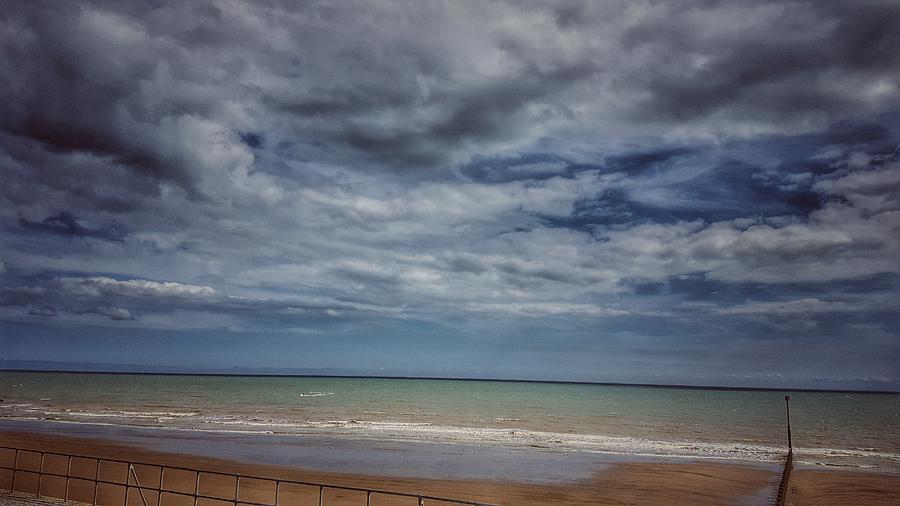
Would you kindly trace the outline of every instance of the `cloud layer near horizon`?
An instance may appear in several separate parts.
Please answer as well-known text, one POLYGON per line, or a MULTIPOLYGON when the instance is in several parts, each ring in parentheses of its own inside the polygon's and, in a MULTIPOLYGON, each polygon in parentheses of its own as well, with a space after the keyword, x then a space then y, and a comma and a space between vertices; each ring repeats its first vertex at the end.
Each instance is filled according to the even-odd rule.
MULTIPOLYGON (((233 353, 215 364, 269 364, 271 359, 246 352, 246 343, 261 336, 335 336, 336 345, 318 341, 307 361, 277 358, 279 367, 315 363, 358 369, 402 369, 399 351, 409 350, 423 366, 470 373, 491 370, 468 365, 491 356, 505 375, 618 379, 660 370, 666 380, 693 381, 697 367, 707 366, 714 381, 759 382, 788 371, 780 355, 799 354, 791 380, 899 382, 900 318, 895 302, 900 278, 900 114, 900 7, 888 1, 846 6, 839 2, 414 3, 218 2, 171 4, 96 1, 75 4, 40 2, 5 4, 0 33, 0 317, 16 331, 18 359, 50 356, 28 341, 28 329, 93 328, 108 332, 223 332, 233 353), (332 360, 336 347, 372 346, 373 339, 389 352, 353 363, 332 360)), ((112 360, 85 353, 82 360, 112 360)))

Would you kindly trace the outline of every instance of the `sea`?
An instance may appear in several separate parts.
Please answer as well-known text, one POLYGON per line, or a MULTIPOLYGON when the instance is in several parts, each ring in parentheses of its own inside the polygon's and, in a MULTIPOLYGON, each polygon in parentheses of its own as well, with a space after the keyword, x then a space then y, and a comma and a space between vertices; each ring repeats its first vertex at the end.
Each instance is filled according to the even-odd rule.
POLYGON ((332 448, 355 441, 430 443, 510 451, 529 448, 545 455, 593 455, 698 460, 707 459, 773 463, 784 459, 788 443, 785 395, 790 396, 791 433, 796 465, 900 472, 900 395, 887 393, 749 390, 477 380, 126 374, 36 372, 0 372, 0 429, 33 428, 72 434, 127 434, 154 429, 257 438, 275 437, 289 441, 329 441, 332 448))

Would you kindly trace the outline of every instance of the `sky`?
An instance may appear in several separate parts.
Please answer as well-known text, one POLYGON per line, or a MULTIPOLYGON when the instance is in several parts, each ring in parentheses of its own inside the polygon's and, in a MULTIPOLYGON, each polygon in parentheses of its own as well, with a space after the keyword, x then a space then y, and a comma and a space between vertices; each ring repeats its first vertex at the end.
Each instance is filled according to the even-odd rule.
POLYGON ((891 1, 466 2, 88 1, 0 1, 0 366, 65 365, 126 369, 312 371, 344 373, 762 386, 900 388, 900 5, 891 1))

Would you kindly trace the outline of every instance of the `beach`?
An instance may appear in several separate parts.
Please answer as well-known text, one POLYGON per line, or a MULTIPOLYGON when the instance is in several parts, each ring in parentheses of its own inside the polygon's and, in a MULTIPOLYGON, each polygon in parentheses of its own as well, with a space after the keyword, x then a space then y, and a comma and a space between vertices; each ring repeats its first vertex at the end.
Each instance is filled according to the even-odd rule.
POLYGON ((852 504, 870 504, 875 505, 900 504, 900 475, 828 470, 824 471, 801 468, 792 472, 785 504, 795 506, 821 505, 826 506, 834 506, 852 504))
MULTIPOLYGON (((89 439, 39 433, 7 432, 1 432, 3 445, 64 454, 77 454, 160 465, 181 466, 194 469, 345 486, 407 492, 508 505, 547 504, 589 505, 594 504, 665 504, 682 505, 771 504, 779 476, 777 469, 736 463, 655 461, 649 462, 617 462, 592 473, 590 478, 555 484, 538 484, 514 480, 461 480, 324 472, 298 467, 269 465, 178 453, 159 452, 136 446, 125 445, 100 438, 89 439)), ((820 504, 896 504, 900 499, 900 475, 885 473, 833 471, 798 468, 792 474, 787 504, 799 505, 820 504)), ((282 504, 317 504, 317 489, 300 487, 290 490, 283 485, 281 499, 282 504)), ((365 494, 330 491, 325 494, 325 505, 365 504, 365 494)), ((200 493, 229 498, 233 496, 233 483, 225 481, 217 483, 206 480, 200 493)), ((267 501, 265 487, 245 483, 241 498, 267 501)), ((390 505, 414 505, 415 498, 394 499, 375 495, 371 504, 390 505)), ((144 486, 157 486, 155 468, 137 467, 144 486)), ((194 479, 190 476, 185 477, 180 484, 177 475, 174 480, 166 477, 166 487, 190 491, 194 479)), ((109 487, 99 495, 101 501, 121 503, 121 491, 109 487)), ((60 484, 44 482, 44 495, 61 497, 64 490, 60 484)), ((89 492, 73 488, 69 498, 89 500, 89 492)), ((164 496, 164 504, 181 504, 176 496, 164 496)), ((34 483, 20 480, 20 490, 31 491, 34 483)), ((9 475, 2 475, 1 488, 9 488, 9 475)), ((133 489, 128 504, 141 504, 133 489)), ((146 491, 146 499, 155 504, 155 492, 146 491)), ((11 465, 8 454, 0 454, 4 458, 0 465, 11 465)), ((49 457, 45 469, 52 468, 49 457)))
MULTIPOLYGON (((24 448, 62 453, 88 454, 100 457, 156 464, 166 464, 220 472, 397 491, 481 501, 499 504, 571 504, 578 505, 601 504, 758 504, 770 496, 777 473, 770 469, 721 463, 617 463, 593 474, 589 479, 555 485, 493 480, 458 480, 413 478, 358 474, 325 473, 307 469, 264 465, 192 455, 165 453, 110 442, 99 438, 90 440, 33 433, 13 433, 3 432, 3 444, 24 448)), ((365 504, 364 495, 336 493, 326 496, 326 504, 365 504)), ((228 496, 232 485, 227 483, 217 488, 204 489, 210 493, 228 496)), ((414 499, 389 501, 383 498, 372 504, 416 504, 414 499)), ((46 490, 47 495, 60 494, 58 488, 46 490)))

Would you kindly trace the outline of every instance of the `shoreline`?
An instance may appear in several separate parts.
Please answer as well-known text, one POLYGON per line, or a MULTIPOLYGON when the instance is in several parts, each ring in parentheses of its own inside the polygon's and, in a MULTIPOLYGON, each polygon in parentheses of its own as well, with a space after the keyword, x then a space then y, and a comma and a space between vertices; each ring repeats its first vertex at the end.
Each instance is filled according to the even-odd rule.
MULTIPOLYGON (((409 470, 418 464, 408 459, 410 452, 433 444, 415 442, 412 449, 390 444, 361 447, 361 451, 374 456, 376 462, 386 455, 401 467, 382 466, 356 467, 339 465, 330 469, 316 469, 318 455, 340 455, 347 450, 336 441, 306 437, 293 439, 296 446, 285 449, 286 460, 259 458, 266 451, 265 440, 273 447, 283 447, 278 435, 247 435, 231 434, 197 446, 175 431, 144 431, 142 443, 117 441, 109 426, 95 426, 98 431, 93 437, 77 437, 57 431, 16 431, 0 422, 0 445, 42 451, 79 454, 159 465, 175 465, 210 471, 404 492, 482 501, 498 504, 664 504, 682 505, 769 504, 776 493, 780 474, 780 464, 762 464, 758 462, 661 458, 598 459, 590 462, 555 462, 526 459, 519 453, 499 456, 513 463, 512 474, 492 476, 480 474, 450 478, 455 458, 446 448, 462 452, 463 461, 477 468, 483 455, 466 453, 469 445, 452 445, 425 456, 427 461, 442 460, 444 464, 417 474, 409 470), (529 480, 529 473, 570 473, 567 479, 529 480), (216 444, 231 447, 253 448, 253 452, 216 455, 216 444), (313 446, 313 455, 296 449, 313 446)), ((875 505, 900 503, 900 474, 868 470, 845 470, 797 464, 791 475, 786 504, 800 506, 815 504, 849 504, 875 505)), ((337 496, 329 504, 361 504, 357 502, 344 502, 337 496)), ((546 456, 545 452, 534 450, 532 456, 546 456)), ((50 423, 48 429, 59 429, 60 425, 50 423)), ((391 501, 372 504, 396 504, 391 501)))
POLYGON ((63 433, 75 438, 106 441, 110 443, 216 459, 239 460, 261 465, 285 465, 306 462, 308 469, 327 472, 349 471, 419 478, 433 476, 450 479, 492 478, 527 483, 546 483, 571 482, 589 478, 594 471, 620 463, 655 464, 689 464, 694 463, 731 464, 774 471, 780 471, 780 461, 776 459, 768 461, 663 455, 647 455, 592 451, 562 451, 536 446, 509 446, 464 442, 355 438, 317 434, 313 435, 254 433, 236 431, 220 432, 192 430, 34 421, 27 423, 0 423, 0 439, 5 434, 30 434, 34 436, 51 437, 63 433))
MULTIPOLYGON (((576 452, 597 453, 625 458, 632 457, 729 460, 763 463, 777 462, 784 455, 785 449, 769 445, 728 442, 719 443, 695 440, 654 440, 638 437, 552 432, 513 428, 509 429, 440 425, 421 423, 366 421, 332 421, 280 424, 235 422, 230 428, 200 426, 159 425, 98 420, 81 420, 34 417, 0 417, 0 422, 69 425, 89 427, 104 427, 141 430, 178 431, 187 433, 292 437, 316 437, 357 441, 439 444, 465 444, 509 448, 532 448, 564 453, 576 452)), ((844 450, 828 449, 839 452, 844 450)))
MULTIPOLYGON (((263 465, 234 460, 156 451, 97 438, 92 439, 31 433, 8 433, 3 433, 3 444, 35 450, 82 454, 152 464, 167 464, 212 471, 385 490, 489 502, 496 504, 640 504, 664 502, 668 504, 757 504, 769 499, 777 487, 778 472, 773 469, 722 463, 672 463, 618 462, 593 471, 586 477, 575 481, 562 483, 526 483, 510 480, 488 479, 452 479, 375 475, 368 473, 323 472, 290 465, 263 465)), ((338 500, 335 504, 352 504, 338 500)))
MULTIPOLYGON (((58 425, 79 426, 89 431, 93 427, 105 427, 109 430, 162 431, 175 431, 184 433, 283 437, 288 438, 313 438, 365 442, 473 445, 483 447, 544 450, 550 452, 600 454, 611 460, 650 459, 704 460, 751 463, 764 465, 780 462, 786 452, 785 448, 761 444, 688 440, 654 440, 638 437, 562 433, 515 429, 445 426, 423 423, 353 421, 334 421, 283 425, 262 423, 254 424, 235 423, 229 428, 131 423, 114 421, 2 416, 0 422, 25 426, 58 425)), ((795 465, 804 467, 895 474, 900 473, 900 455, 863 448, 808 448, 795 445, 795 465)), ((36 428, 44 432, 54 429, 36 428)))

